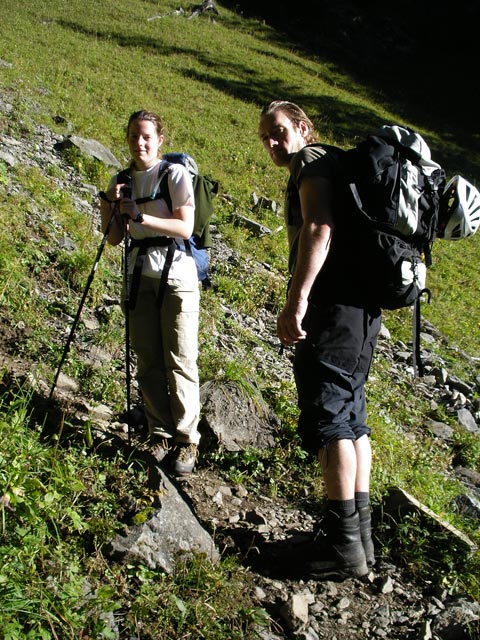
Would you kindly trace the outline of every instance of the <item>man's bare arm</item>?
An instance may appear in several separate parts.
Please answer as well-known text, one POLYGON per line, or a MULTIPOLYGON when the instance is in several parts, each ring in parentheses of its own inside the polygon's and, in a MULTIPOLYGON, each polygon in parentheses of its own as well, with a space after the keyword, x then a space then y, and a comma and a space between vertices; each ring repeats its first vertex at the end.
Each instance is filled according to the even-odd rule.
POLYGON ((305 332, 302 327, 302 322, 305 315, 308 303, 308 297, 314 282, 325 261, 329 250, 333 228, 332 209, 332 189, 331 182, 325 178, 317 177, 303 179, 299 191, 303 222, 299 238, 298 255, 294 273, 290 285, 287 301, 277 320, 277 332, 282 344, 293 344, 305 338, 305 332))

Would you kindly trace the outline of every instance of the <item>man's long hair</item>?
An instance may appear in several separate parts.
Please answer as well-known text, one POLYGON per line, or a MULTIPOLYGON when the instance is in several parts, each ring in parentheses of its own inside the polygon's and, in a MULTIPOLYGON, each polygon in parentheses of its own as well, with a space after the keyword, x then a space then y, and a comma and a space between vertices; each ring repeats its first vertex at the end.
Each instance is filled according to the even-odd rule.
POLYGON ((303 121, 308 127, 308 134, 305 139, 308 144, 316 141, 316 136, 313 123, 299 106, 292 102, 280 100, 273 101, 263 109, 261 115, 270 115, 278 111, 281 111, 286 114, 289 119, 297 126, 303 121))

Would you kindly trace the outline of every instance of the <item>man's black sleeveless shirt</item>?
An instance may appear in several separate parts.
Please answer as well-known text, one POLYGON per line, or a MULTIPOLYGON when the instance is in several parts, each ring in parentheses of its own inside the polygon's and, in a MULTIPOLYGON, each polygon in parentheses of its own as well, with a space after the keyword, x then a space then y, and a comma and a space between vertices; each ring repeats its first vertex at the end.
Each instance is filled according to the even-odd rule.
POLYGON ((287 225, 289 245, 289 270, 293 274, 297 258, 299 236, 303 221, 300 204, 299 193, 301 182, 305 177, 322 177, 331 180, 333 189, 333 212, 334 229, 328 256, 313 285, 310 296, 311 301, 322 303, 338 303, 362 307, 366 304, 361 292, 362 288, 355 275, 359 272, 358 257, 359 251, 351 226, 348 222, 349 214, 345 191, 341 186, 340 167, 338 163, 342 153, 341 149, 327 145, 312 144, 305 147, 293 156, 285 201, 285 220, 287 225))

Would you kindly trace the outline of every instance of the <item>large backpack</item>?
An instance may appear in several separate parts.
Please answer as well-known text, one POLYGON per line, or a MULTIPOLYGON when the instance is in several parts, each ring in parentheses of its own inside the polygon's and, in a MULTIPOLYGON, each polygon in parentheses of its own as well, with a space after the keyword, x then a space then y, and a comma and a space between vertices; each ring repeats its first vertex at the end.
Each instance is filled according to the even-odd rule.
POLYGON ((431 247, 437 229, 446 178, 444 170, 431 159, 430 149, 419 134, 405 127, 395 125, 389 126, 385 125, 354 147, 344 152, 340 158, 342 187, 347 191, 344 198, 353 232, 359 241, 357 245, 362 254, 363 276, 366 296, 370 304, 386 309, 396 309, 414 304, 426 290, 426 269, 432 264, 431 247))
MULTIPOLYGON (((181 164, 187 168, 192 178, 195 201, 195 215, 193 232, 191 238, 185 242, 186 251, 192 255, 195 261, 199 280, 204 288, 210 287, 208 250, 212 245, 210 230, 210 221, 214 211, 213 199, 218 192, 218 182, 207 176, 200 174, 197 164, 190 155, 182 152, 172 152, 164 154, 158 168, 157 187, 150 196, 136 199, 136 203, 140 204, 153 200, 164 199, 170 211, 172 210, 172 202, 168 186, 168 172, 173 164, 181 164)), ((176 246, 175 241, 171 238, 160 237, 141 240, 130 239, 130 250, 139 247, 129 294, 129 308, 134 308, 143 264, 143 258, 147 249, 152 246, 168 246, 166 261, 163 269, 159 297, 159 306, 163 299, 163 293, 176 246)), ((131 184, 130 167, 117 174, 117 182, 121 182, 127 185, 131 184)))
MULTIPOLYGON (((426 286, 426 270, 432 263, 431 247, 436 237, 448 237, 438 230, 452 214, 449 203, 453 194, 446 184, 445 171, 432 159, 430 150, 421 135, 409 128, 397 125, 384 125, 353 148, 345 151, 335 148, 334 158, 337 165, 336 196, 343 210, 344 225, 355 240, 349 247, 355 247, 357 255, 351 256, 350 266, 355 264, 355 280, 361 283, 361 293, 366 304, 386 309, 396 309, 413 305, 413 355, 415 374, 423 375, 419 341, 421 310, 419 305, 424 294, 432 298, 426 286)), ((475 232, 478 225, 478 220, 468 226, 471 234, 475 232)), ((457 207, 455 215, 464 215, 464 211, 457 207)), ((466 184, 478 194, 473 186, 466 184)))
MULTIPOLYGON (((195 217, 193 233, 191 239, 198 250, 211 248, 212 244, 210 232, 210 221, 214 211, 213 198, 218 192, 218 182, 207 176, 201 174, 195 161, 189 154, 181 152, 170 152, 163 155, 162 159, 163 161, 159 167, 159 176, 167 172, 170 164, 181 164, 187 168, 192 178, 195 198, 195 217)), ((160 179, 160 191, 158 196, 165 199, 170 210, 172 205, 170 195, 168 191, 168 179, 160 179)))

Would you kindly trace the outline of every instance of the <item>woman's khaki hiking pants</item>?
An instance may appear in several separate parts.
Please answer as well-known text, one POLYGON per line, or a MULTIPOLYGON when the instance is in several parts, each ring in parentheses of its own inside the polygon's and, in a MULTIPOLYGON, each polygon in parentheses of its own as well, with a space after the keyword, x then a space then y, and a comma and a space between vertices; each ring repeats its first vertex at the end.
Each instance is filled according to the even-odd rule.
POLYGON ((199 380, 197 363, 198 349, 199 301, 200 296, 198 282, 194 289, 188 289, 183 281, 169 279, 160 309, 157 302, 159 285, 159 279, 141 276, 135 308, 129 311, 130 337, 131 345, 137 356, 137 379, 143 398, 150 435, 173 438, 178 442, 198 444, 200 437, 197 427, 200 413, 199 380))

